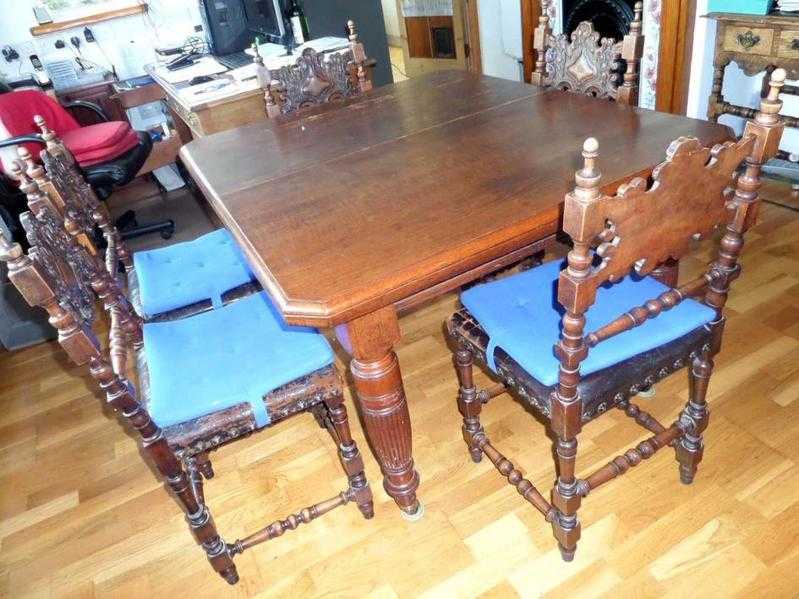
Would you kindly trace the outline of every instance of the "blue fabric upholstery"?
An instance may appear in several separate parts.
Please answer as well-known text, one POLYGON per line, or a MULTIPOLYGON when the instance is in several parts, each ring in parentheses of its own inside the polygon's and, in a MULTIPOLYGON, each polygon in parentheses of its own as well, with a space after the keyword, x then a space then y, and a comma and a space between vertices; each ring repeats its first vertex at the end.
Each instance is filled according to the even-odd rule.
POLYGON ((183 422, 246 402, 251 404, 258 427, 267 426, 270 421, 263 398, 265 394, 294 380, 333 363, 334 355, 327 339, 313 328, 287 326, 264 292, 237 301, 224 307, 181 320, 158 323, 149 323, 144 325, 144 347, 150 378, 150 400, 148 411, 155 422, 163 427, 183 422))
MULTIPOLYGON (((554 346, 559 340, 563 310, 556 298, 558 276, 565 263, 560 261, 554 261, 516 275, 471 288, 461 295, 461 302, 477 320, 489 336, 487 351, 488 367, 495 371, 494 352, 496 347, 500 347, 531 375, 547 387, 557 383, 559 363, 554 353, 554 346)), ((682 303, 637 327, 602 342, 590 350, 588 356, 581 364, 581 375, 588 375, 670 342, 713 320, 715 315, 713 310, 697 301, 686 299, 682 303)), ((598 288, 596 302, 586 313, 585 333, 593 332, 631 309, 657 297, 669 288, 650 277, 640 278, 627 277, 617 284, 598 288)))
POLYGON ((144 317, 148 318, 205 300, 211 300, 215 307, 220 306, 223 293, 254 280, 254 276, 241 251, 227 230, 219 229, 194 240, 148 251, 136 252, 133 257, 139 288, 140 302, 144 317))

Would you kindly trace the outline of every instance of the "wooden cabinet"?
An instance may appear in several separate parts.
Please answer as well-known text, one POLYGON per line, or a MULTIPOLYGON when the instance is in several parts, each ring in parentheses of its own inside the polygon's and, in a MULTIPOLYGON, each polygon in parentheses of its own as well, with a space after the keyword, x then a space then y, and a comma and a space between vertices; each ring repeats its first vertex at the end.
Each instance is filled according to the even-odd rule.
MULTIPOLYGON (((799 79, 799 17, 776 15, 761 16, 732 13, 710 13, 706 17, 718 21, 715 50, 713 83, 708 106, 708 118, 716 122, 723 113, 746 118, 754 118, 756 108, 735 105, 724 100, 722 91, 726 67, 733 61, 748 75, 753 76, 765 71, 766 80, 775 68, 784 68, 790 80, 799 79)), ((785 84, 781 94, 799 95, 799 86, 785 84)), ((799 119, 783 115, 785 125, 792 127, 799 127, 799 119)))

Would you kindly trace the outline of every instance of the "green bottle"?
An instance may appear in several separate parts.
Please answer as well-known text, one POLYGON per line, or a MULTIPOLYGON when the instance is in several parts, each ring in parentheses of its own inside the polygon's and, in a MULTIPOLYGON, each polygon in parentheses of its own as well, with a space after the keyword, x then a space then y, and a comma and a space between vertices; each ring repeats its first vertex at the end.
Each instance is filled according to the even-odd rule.
POLYGON ((302 7, 298 0, 291 0, 291 2, 288 10, 288 14, 291 25, 294 38, 297 45, 301 45, 309 41, 308 25, 306 16, 302 7))

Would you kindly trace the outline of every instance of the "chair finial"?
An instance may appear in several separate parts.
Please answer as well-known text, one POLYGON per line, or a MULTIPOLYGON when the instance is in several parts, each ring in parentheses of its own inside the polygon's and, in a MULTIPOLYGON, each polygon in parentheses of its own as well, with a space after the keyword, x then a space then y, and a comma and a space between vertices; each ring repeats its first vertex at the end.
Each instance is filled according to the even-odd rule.
POLYGON ((49 142, 55 138, 55 134, 48 126, 44 118, 40 115, 34 115, 34 121, 41 131, 43 136, 44 140, 49 142))
POLYGON ((784 68, 778 68, 772 72, 769 83, 769 88, 767 96, 761 100, 760 108, 755 117, 755 121, 762 124, 771 125, 779 122, 779 113, 782 108, 783 103, 779 98, 780 91, 784 84, 787 74, 784 68))
POLYGON ((597 168, 597 159, 599 155, 599 144, 597 139, 593 137, 589 137, 585 141, 583 145, 582 155, 584 160, 583 168, 575 173, 575 179, 576 187, 575 192, 577 196, 586 199, 592 199, 599 196, 599 187, 601 175, 597 168))
POLYGON ((28 176, 34 179, 40 179, 44 177, 44 170, 41 165, 37 164, 30 152, 25 146, 21 145, 17 149, 17 153, 26 166, 26 171, 28 176))
POLYGON ((356 25, 353 19, 349 19, 347 22, 347 26, 349 33, 349 40, 352 42, 357 42, 358 36, 356 25))
POLYGON ((23 257, 24 254, 20 245, 7 238, 5 232, 0 228, 0 261, 5 262, 12 262, 23 257))
POLYGON ((634 4, 634 18, 630 25, 630 33, 635 34, 640 34, 642 30, 642 24, 643 4, 640 0, 634 4))

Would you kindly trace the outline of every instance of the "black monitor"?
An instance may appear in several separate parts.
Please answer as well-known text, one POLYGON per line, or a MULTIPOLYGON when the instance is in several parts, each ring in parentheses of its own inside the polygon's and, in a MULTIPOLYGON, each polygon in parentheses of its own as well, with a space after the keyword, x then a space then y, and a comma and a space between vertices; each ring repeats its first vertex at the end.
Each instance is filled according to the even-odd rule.
POLYGON ((286 32, 281 4, 281 0, 244 0, 244 7, 247 24, 250 31, 262 38, 262 42, 282 43, 286 32))

